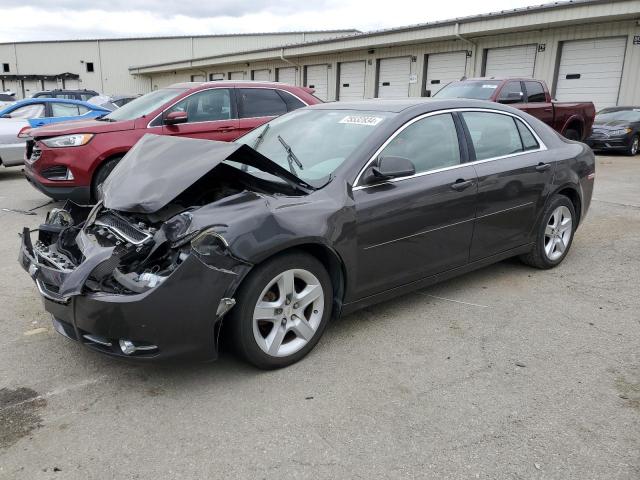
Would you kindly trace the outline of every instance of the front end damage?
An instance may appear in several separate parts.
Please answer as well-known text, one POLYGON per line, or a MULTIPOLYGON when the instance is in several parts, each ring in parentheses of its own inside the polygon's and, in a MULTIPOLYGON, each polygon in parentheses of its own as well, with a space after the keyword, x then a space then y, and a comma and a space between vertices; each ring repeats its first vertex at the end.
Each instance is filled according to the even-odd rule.
POLYGON ((167 219, 153 214, 122 212, 106 208, 101 202, 91 208, 68 202, 62 209, 53 209, 37 231, 23 230, 19 259, 20 263, 33 279, 44 300, 45 309, 52 315, 55 329, 60 333, 83 344, 91 349, 115 356, 143 358, 165 358, 180 355, 190 355, 206 359, 217 357, 218 333, 221 319, 234 304, 233 293, 251 266, 232 254, 219 227, 196 228, 192 223, 192 215, 187 209, 167 219))

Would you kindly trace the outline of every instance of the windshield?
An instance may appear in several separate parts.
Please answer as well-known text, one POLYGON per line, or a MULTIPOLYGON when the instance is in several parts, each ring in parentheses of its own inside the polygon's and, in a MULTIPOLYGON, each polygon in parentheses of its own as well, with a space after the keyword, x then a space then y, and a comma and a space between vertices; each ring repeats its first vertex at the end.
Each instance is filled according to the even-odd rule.
POLYGON ((171 88, 167 88, 154 91, 136 99, 107 115, 104 118, 111 121, 134 120, 148 114, 159 108, 166 103, 186 91, 186 89, 171 88))
POLYGON ((500 82, 496 81, 474 81, 454 82, 447 85, 433 96, 440 99, 463 98, 484 100, 488 100, 497 88, 500 82))
MULTIPOLYGON (((350 110, 296 110, 255 129, 235 141, 249 146, 306 182, 312 185, 332 174, 358 146, 362 144, 376 129, 379 125, 393 114, 386 112, 377 112, 350 110)), ((255 173, 254 168, 248 171, 255 173)), ((237 166, 236 162, 228 162, 237 166)))
POLYGON ((640 110, 627 110, 607 111, 605 110, 598 113, 596 117, 596 122, 603 123, 613 121, 621 121, 636 122, 640 122, 640 110))

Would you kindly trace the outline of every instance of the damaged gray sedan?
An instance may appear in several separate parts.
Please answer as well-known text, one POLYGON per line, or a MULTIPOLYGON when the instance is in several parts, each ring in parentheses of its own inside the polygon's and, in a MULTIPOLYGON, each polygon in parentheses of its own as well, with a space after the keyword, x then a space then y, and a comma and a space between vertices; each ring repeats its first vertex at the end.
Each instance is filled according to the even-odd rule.
POLYGON ((147 135, 122 159, 102 186, 100 200, 94 207, 72 204, 51 211, 36 233, 23 229, 19 261, 34 279, 57 331, 91 349, 115 356, 147 360, 189 355, 205 359, 217 358, 220 330, 227 331, 246 360, 261 368, 280 368, 301 359, 316 345, 329 319, 512 256, 538 268, 553 268, 567 256, 575 231, 589 208, 595 175, 593 154, 587 146, 561 138, 538 120, 510 107, 468 100, 426 101, 400 100, 318 105, 292 112, 263 125, 233 143, 147 135))

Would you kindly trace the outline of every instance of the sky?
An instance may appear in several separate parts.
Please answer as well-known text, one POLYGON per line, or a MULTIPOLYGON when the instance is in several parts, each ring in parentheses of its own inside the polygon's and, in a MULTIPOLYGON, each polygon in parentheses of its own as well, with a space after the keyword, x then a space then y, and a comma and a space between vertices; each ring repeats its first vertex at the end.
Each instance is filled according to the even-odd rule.
POLYGON ((304 30, 350 29, 366 31, 454 18, 540 4, 542 0, 459 0, 443 1, 395 0, 382 2, 373 0, 263 0, 183 0, 179 1, 129 0, 92 1, 88 0, 0 0, 0 42, 65 39, 241 33, 304 30))

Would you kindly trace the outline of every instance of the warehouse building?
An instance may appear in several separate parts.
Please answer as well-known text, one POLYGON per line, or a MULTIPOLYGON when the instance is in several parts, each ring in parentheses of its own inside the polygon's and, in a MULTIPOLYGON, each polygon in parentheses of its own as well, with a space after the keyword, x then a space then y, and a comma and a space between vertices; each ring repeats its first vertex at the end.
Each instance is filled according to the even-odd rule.
POLYGON ((531 7, 371 32, 339 31, 155 39, 101 40, 90 42, 48 42, 0 44, 0 62, 8 62, 10 72, 4 72, 3 87, 20 90, 21 83, 32 86, 23 89, 26 96, 35 87, 54 85, 52 79, 20 80, 19 75, 60 72, 69 79, 56 83, 91 88, 109 93, 143 93, 178 82, 230 79, 271 80, 312 87, 321 99, 330 101, 380 97, 393 98, 431 96, 449 82, 465 76, 522 76, 545 80, 559 101, 590 100, 599 108, 615 105, 640 103, 640 0, 572 0, 531 7))
POLYGON ((176 37, 136 38, 0 43, 0 91, 12 90, 19 98, 28 97, 37 91, 56 88, 76 89, 81 88, 112 94, 133 94, 150 92, 152 87, 148 77, 130 73, 129 66, 144 63, 174 61, 192 57, 215 56, 241 50, 279 46, 285 44, 319 40, 357 33, 355 30, 332 30, 328 31, 294 32, 176 37))
POLYGON ((534 77, 546 81, 557 99, 563 101, 592 100, 598 108, 619 104, 640 104, 640 0, 574 0, 482 15, 365 33, 356 33, 342 37, 234 53, 190 58, 177 62, 148 63, 129 67, 130 74, 148 78, 154 89, 179 81, 229 79, 272 80, 313 87, 322 100, 341 100, 379 97, 392 98, 430 96, 449 82, 465 76, 511 76, 534 77))

